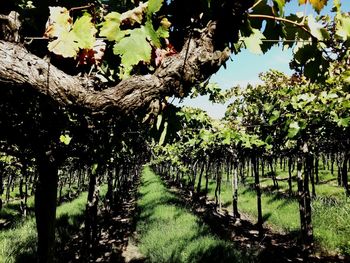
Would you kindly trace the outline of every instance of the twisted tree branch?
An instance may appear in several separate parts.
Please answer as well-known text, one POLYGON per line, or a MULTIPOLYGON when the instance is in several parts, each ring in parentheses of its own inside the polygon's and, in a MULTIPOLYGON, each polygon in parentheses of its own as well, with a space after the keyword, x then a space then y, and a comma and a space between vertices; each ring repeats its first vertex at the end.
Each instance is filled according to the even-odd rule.
POLYGON ((141 76, 134 76, 122 81, 116 86, 100 91, 96 91, 86 88, 77 77, 66 74, 45 60, 30 53, 23 47, 10 42, 0 41, 0 88, 10 88, 14 90, 21 88, 31 89, 46 97, 59 107, 69 108, 71 107, 84 109, 94 114, 102 114, 108 112, 114 112, 115 114, 126 115, 134 114, 148 107, 153 100, 169 95, 175 95, 188 90, 194 85, 205 80, 218 70, 221 65, 227 60, 230 54, 227 50, 221 51, 215 50, 214 39, 217 22, 210 22, 203 30, 195 32, 193 37, 185 44, 183 50, 177 54, 165 58, 155 73, 141 76))

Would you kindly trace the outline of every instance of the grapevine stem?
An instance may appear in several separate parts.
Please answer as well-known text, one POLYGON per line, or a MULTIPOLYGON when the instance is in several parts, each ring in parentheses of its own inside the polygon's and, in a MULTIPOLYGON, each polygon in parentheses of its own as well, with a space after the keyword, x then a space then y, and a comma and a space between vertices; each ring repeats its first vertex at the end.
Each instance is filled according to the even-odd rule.
POLYGON ((90 8, 94 6, 93 4, 88 4, 88 5, 77 7, 71 7, 73 8, 69 9, 69 12, 79 10, 86 9, 90 8))
POLYGON ((251 7, 248 9, 253 9, 263 1, 264 0, 260 0, 258 1, 251 7))
POLYGON ((307 29, 303 23, 299 23, 282 17, 278 17, 269 15, 257 14, 249 14, 247 15, 251 18, 255 18, 270 19, 277 21, 280 21, 292 24, 300 28, 306 32, 311 36, 313 37, 311 33, 307 29))

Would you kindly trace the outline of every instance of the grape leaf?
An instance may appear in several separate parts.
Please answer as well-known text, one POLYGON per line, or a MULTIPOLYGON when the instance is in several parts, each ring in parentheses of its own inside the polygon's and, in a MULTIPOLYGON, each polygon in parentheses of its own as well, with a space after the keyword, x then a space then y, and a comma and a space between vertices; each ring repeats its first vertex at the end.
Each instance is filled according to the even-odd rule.
POLYGON ((316 38, 321 41, 327 40, 331 37, 330 36, 328 32, 322 25, 322 24, 316 22, 315 18, 311 15, 309 15, 308 18, 308 25, 310 29, 310 33, 316 38))
POLYGON ((167 18, 163 18, 160 23, 160 25, 156 32, 159 38, 168 38, 169 36, 169 29, 171 25, 171 24, 167 18))
POLYGON ((120 28, 121 18, 121 14, 120 14, 116 12, 112 12, 105 16, 105 21, 101 24, 102 26, 100 30, 100 36, 104 36, 105 37, 110 41, 120 41, 125 35, 126 31, 122 31, 120 28))
POLYGON ((350 70, 345 70, 347 71, 344 71, 341 75, 342 80, 348 84, 350 83, 350 70))
POLYGON ((152 15, 154 13, 158 12, 162 6, 163 2, 163 0, 149 0, 148 3, 148 9, 147 13, 150 15, 152 15))
POLYGON ((91 21, 91 16, 86 13, 82 17, 78 18, 72 27, 72 30, 68 31, 61 31, 55 40, 49 42, 48 47, 49 51, 67 58, 70 57, 76 57, 77 53, 78 53, 79 49, 92 49, 95 42, 95 38, 94 36, 97 31, 91 21))
MULTIPOLYGON (((276 23, 276 21, 270 21, 272 20, 266 22, 266 24, 265 29, 263 33, 266 38, 269 39, 279 39, 281 36, 283 32, 280 24, 276 23)), ((272 46, 276 44, 277 43, 271 42, 263 42, 263 44, 261 46, 263 53, 267 52, 272 46)))
POLYGON ((288 138, 294 138, 298 133, 300 129, 300 127, 298 123, 299 122, 294 121, 290 123, 288 131, 288 138))
POLYGON ((345 128, 349 126, 350 118, 350 117, 346 117, 348 118, 339 118, 339 121, 338 119, 337 125, 340 127, 345 127, 345 128))
POLYGON ((242 39, 245 44, 246 48, 251 52, 255 54, 261 54, 263 53, 261 48, 262 40, 263 39, 265 39, 265 37, 259 30, 255 29, 251 30, 253 31, 251 35, 248 37, 243 37, 242 39))
POLYGON ((98 167, 98 163, 94 163, 91 167, 91 172, 94 176, 96 174, 98 167))
POLYGON ((122 13, 120 18, 123 23, 130 23, 128 24, 133 25, 136 23, 140 24, 142 23, 143 15, 147 7, 147 2, 145 3, 140 2, 139 6, 132 9, 123 13, 122 13))
POLYGON ((60 55, 66 58, 73 57, 77 56, 76 55, 79 50, 79 46, 77 42, 75 40, 75 35, 72 31, 68 32, 61 32, 60 37, 48 43, 48 50, 58 55, 60 55))
POLYGON ((160 48, 161 46, 160 39, 159 41, 159 36, 155 30, 154 29, 153 25, 151 21, 147 21, 145 24, 145 29, 152 43, 156 48, 160 48))
POLYGON ((333 5, 332 12, 337 12, 338 14, 341 10, 340 11, 341 5, 341 4, 340 0, 333 0, 333 5))
POLYGON ((84 15, 76 20, 73 26, 72 31, 74 33, 77 43, 78 41, 79 48, 85 49, 89 49, 93 48, 95 41, 95 35, 97 32, 97 30, 94 25, 91 21, 91 15, 87 13, 84 14, 84 15))
POLYGON ((64 143, 65 145, 69 145, 71 141, 72 137, 71 137, 67 134, 63 135, 59 135, 61 136, 59 138, 60 142, 64 143))
POLYGON ((346 41, 349 37, 350 39, 350 17, 348 16, 341 15, 340 19, 339 17, 339 22, 337 23, 336 30, 336 35, 342 39, 344 41, 346 41))
POLYGON ((309 0, 315 11, 319 13, 327 4, 327 1, 329 0, 309 0))
POLYGON ((275 109, 272 113, 271 117, 269 119, 269 124, 272 125, 278 118, 279 120, 280 115, 280 111, 276 110, 275 109))
POLYGON ((311 2, 310 3, 316 12, 320 13, 320 12, 327 4, 328 0, 299 0, 299 5, 303 5, 307 3, 307 2, 311 2))
POLYGON ((46 28, 44 35, 45 36, 49 38, 58 37, 63 33, 65 32, 69 32, 72 26, 72 19, 69 14, 69 12, 66 8, 57 6, 58 7, 54 7, 50 6, 49 8, 50 12, 49 20, 48 20, 46 28))
POLYGON ((149 62, 151 58, 151 53, 152 49, 147 39, 148 35, 146 30, 144 26, 140 27, 142 28, 138 28, 131 30, 129 36, 124 37, 120 42, 115 44, 113 50, 114 54, 121 56, 121 62, 123 69, 119 77, 124 78, 128 77, 132 69, 132 67, 142 61, 149 62))
POLYGON ((278 7, 280 15, 283 16, 284 14, 284 12, 285 0, 274 0, 274 3, 276 3, 278 7))
MULTIPOLYGON (((266 3, 266 0, 261 3, 255 6, 253 10, 252 9, 252 14, 261 14, 265 15, 274 16, 274 11, 272 7, 266 3)), ((261 19, 251 19, 249 24, 250 24, 251 27, 254 28, 261 30, 263 25, 263 20, 261 19)))

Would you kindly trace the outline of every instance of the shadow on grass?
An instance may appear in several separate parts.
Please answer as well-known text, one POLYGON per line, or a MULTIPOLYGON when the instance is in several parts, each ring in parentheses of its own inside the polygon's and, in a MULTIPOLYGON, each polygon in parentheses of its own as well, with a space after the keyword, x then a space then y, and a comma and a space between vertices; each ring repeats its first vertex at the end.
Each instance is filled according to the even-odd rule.
POLYGON ((146 167, 144 174, 144 179, 139 191, 138 211, 139 210, 137 229, 140 238, 139 243, 141 250, 148 259, 148 262, 240 262, 244 261, 240 254, 230 243, 222 240, 212 234, 208 226, 203 223, 200 219, 192 214, 186 207, 188 204, 168 190, 157 176, 146 167))
POLYGON ((84 210, 82 213, 74 215, 62 214, 56 221, 56 242, 55 247, 56 253, 56 262, 69 262, 75 257, 75 253, 79 251, 84 245, 80 234, 81 230, 81 226, 84 221, 84 210), (75 236, 78 238, 73 238, 75 236))
MULTIPOLYGON (((7 230, 13 228, 23 220, 25 220, 25 219, 21 214, 21 212, 20 203, 7 203, 0 211, 0 230, 7 230)), ((35 210, 31 207, 27 207, 27 216, 33 215, 34 211, 35 210)))
MULTIPOLYGON (((4 229, 0 232, 0 262, 25 262, 27 263, 36 262, 37 238, 35 219, 33 218, 32 213, 24 219, 19 215, 18 211, 20 204, 9 204, 5 209, 1 211, 1 217, 11 220, 11 227, 4 229)), ((80 230, 81 223, 83 222, 85 209, 81 209, 81 207, 75 206, 75 209, 80 208, 74 212, 77 214, 65 214, 64 212, 57 216, 56 225, 56 251, 57 257, 55 262, 68 262, 65 257, 61 258, 64 253, 60 250, 67 245, 71 239, 72 236, 80 230)))
POLYGON ((264 214, 262 220, 263 218, 263 223, 264 223, 271 217, 272 213, 266 213, 264 214))

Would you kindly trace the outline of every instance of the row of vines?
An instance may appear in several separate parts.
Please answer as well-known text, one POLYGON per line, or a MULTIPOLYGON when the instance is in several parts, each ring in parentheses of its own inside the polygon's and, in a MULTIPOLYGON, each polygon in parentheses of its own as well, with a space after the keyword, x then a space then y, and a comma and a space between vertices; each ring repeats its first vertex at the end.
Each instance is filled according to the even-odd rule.
POLYGON ((321 184, 319 173, 319 169, 326 170, 335 178, 339 189, 343 188, 346 198, 350 193, 348 180, 349 164, 349 136, 350 106, 347 86, 342 84, 335 75, 324 84, 313 84, 301 77, 294 76, 290 78, 276 71, 270 71, 260 76, 264 84, 242 88, 233 88, 229 93, 232 97, 233 102, 228 108, 225 118, 220 121, 214 121, 199 109, 185 108, 178 113, 182 126, 172 142, 155 148, 156 157, 153 162, 159 173, 176 182, 189 188, 195 201, 207 195, 209 182, 215 182, 215 201, 217 209, 221 209, 220 193, 223 182, 231 182, 232 190, 232 209, 234 218, 239 218, 238 201, 238 187, 252 175, 253 181, 251 188, 255 189, 258 215, 257 224, 261 238, 263 235, 263 218, 261 178, 271 178, 273 187, 269 190, 275 193, 281 193, 279 183, 286 180, 289 188, 282 193, 287 197, 295 197, 299 202, 301 241, 305 251, 312 251, 314 243, 312 220, 312 200, 318 197, 315 185, 321 184), (277 169, 289 173, 287 178, 279 178, 277 169))
MULTIPOLYGON (((1 168, 0 175, 0 230, 5 231, 17 226, 22 222, 36 216, 37 231, 42 233, 38 241, 38 250, 46 250, 50 244, 45 243, 48 234, 47 229, 55 227, 55 220, 49 217, 53 213, 46 213, 47 208, 56 211, 56 207, 63 203, 71 202, 84 192, 87 194, 85 212, 78 226, 71 235, 79 234, 82 226, 81 239, 82 246, 79 250, 79 260, 86 262, 95 261, 99 254, 98 247, 102 232, 101 217, 112 217, 116 213, 120 213, 123 202, 129 198, 130 192, 136 185, 142 165, 149 159, 148 146, 142 138, 143 134, 139 129, 118 131, 110 125, 109 136, 102 136, 100 131, 95 130, 75 138, 73 130, 65 133, 56 138, 57 148, 73 151, 77 155, 70 157, 61 162, 55 161, 49 169, 57 169, 56 180, 52 175, 33 152, 23 152, 3 142, 2 146, 13 151, 1 154, 0 161, 1 168), (43 204, 43 200, 50 198, 49 195, 53 196, 54 203, 49 206, 43 204), (100 140, 100 144, 92 144, 90 148, 86 146, 86 140, 100 140), (45 184, 45 188, 40 191, 36 190, 43 184, 43 180, 49 180, 45 184)), ((62 249, 58 247, 54 249, 49 249, 52 259, 58 260, 62 249)), ((23 252, 20 247, 13 247, 15 255, 14 261, 17 261, 23 252)), ((11 261, 14 256, 9 254, 6 259, 11 261)))

